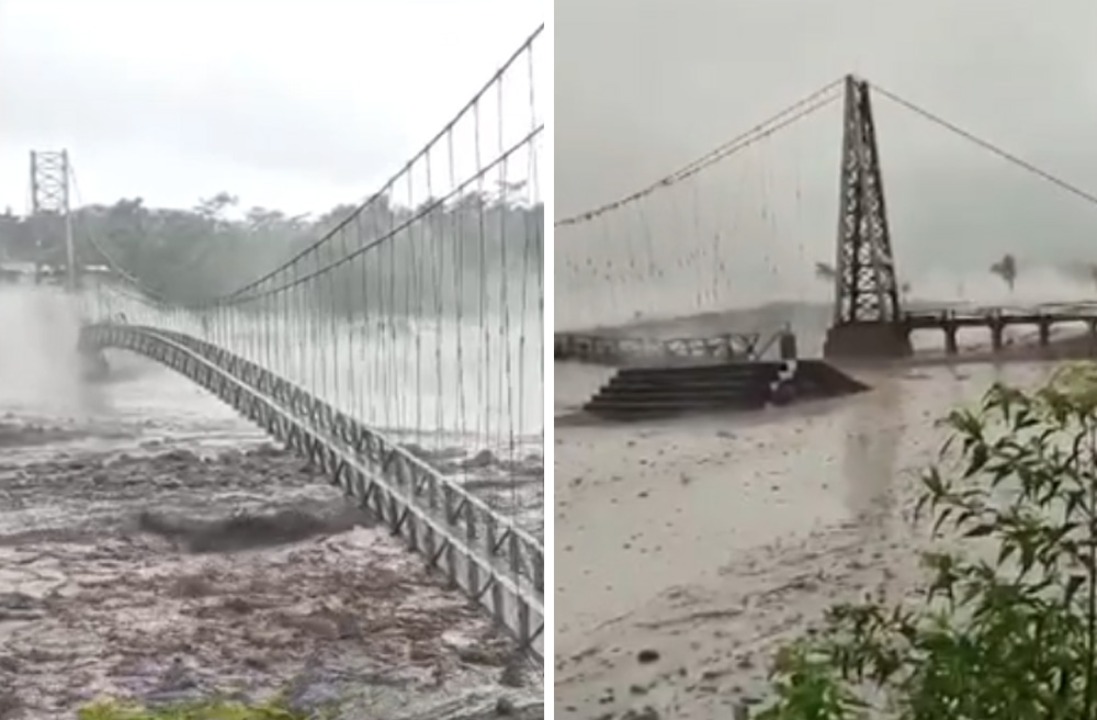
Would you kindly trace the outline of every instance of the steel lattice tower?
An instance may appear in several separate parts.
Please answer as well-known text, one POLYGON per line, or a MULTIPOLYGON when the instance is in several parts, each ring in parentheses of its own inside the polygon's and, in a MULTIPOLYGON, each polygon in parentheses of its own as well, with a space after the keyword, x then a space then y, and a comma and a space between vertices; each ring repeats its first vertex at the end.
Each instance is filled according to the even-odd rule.
POLYGON ((40 277, 43 265, 66 269, 68 288, 75 288, 77 270, 70 209, 70 166, 67 150, 55 151, 30 151, 31 208, 32 217, 35 224, 36 262, 36 276, 40 277))
POLYGON ((845 83, 839 212, 837 239, 834 318, 824 349, 825 356, 891 356, 910 354, 909 338, 901 323, 902 315, 887 217, 882 178, 868 82, 847 75, 845 83))

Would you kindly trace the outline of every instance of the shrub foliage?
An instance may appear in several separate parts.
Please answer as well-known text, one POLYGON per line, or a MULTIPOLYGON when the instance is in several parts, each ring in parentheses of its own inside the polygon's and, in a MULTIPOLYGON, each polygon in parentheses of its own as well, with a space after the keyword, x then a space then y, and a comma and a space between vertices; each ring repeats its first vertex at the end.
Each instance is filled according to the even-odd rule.
POLYGON ((108 701, 94 703, 80 710, 78 714, 79 720, 306 720, 310 716, 292 711, 279 701, 260 705, 248 705, 237 702, 213 700, 202 702, 181 704, 155 708, 147 708, 137 705, 108 701))
POLYGON ((779 652, 774 671, 775 698, 760 716, 766 720, 833 720, 879 716, 901 720, 1097 719, 1097 365, 1066 366, 1034 393, 997 383, 985 395, 979 408, 954 410, 942 422, 950 433, 938 462, 924 473, 916 516, 929 521, 936 543, 921 556, 927 580, 910 599, 891 605, 879 600, 836 606, 827 613, 823 628, 779 652))

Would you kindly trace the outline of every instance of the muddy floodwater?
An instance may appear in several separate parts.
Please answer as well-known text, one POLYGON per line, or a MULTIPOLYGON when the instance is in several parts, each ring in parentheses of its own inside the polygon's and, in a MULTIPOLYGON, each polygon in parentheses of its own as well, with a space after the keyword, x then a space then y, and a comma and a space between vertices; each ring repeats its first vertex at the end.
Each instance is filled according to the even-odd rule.
MULTIPOLYGON (((760 701, 771 654, 781 642, 800 634, 834 602, 860 599, 868 592, 901 593, 913 579, 919 539, 905 517, 922 468, 933 460, 944 437, 932 422, 960 403, 977 399, 996 378, 1020 385, 1035 385, 1055 369, 1050 363, 923 368, 856 374, 874 390, 855 396, 745 414, 623 425, 557 426, 555 437, 555 507, 556 717, 586 720, 624 718, 731 718, 734 704, 760 701)), ((578 407, 610 374, 606 369, 561 362, 556 365, 556 413, 563 416, 578 407)))
MULTIPOLYGON (((113 374, 107 383, 85 386, 59 365, 46 374, 22 363, 19 382, 0 383, 0 718, 71 718, 79 705, 99 697, 124 697, 154 704, 221 694, 259 699, 281 691, 301 708, 335 707, 342 719, 542 717, 543 672, 530 666, 470 603, 349 503, 303 460, 269 444, 263 434, 184 378, 132 355, 112 356, 113 374)), ((542 468, 538 455, 523 460, 534 482, 522 501, 529 529, 539 529, 542 468)), ((492 457, 469 448, 470 465, 484 471, 483 490, 490 495, 492 457)), ((11 345, 5 345, 0 369, 12 369, 11 345)), ((450 451, 447 462, 459 466, 464 460, 450 451)))

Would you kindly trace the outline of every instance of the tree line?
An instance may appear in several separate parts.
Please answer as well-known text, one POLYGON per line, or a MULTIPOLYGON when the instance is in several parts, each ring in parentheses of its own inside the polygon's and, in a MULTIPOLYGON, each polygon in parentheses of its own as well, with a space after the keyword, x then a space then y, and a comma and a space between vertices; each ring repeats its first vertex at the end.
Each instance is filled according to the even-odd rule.
MULTIPOLYGON (((320 215, 292 215, 259 206, 240 212, 238 197, 222 191, 188 209, 148 207, 141 198, 122 199, 111 205, 87 205, 71 211, 78 267, 103 266, 120 268, 153 294, 174 302, 193 303, 225 296, 301 252, 338 227, 343 228, 301 264, 294 275, 282 274, 283 280, 324 267, 364 245, 376 245, 309 286, 329 295, 337 285, 343 306, 366 300, 365 284, 390 287, 410 283, 438 294, 437 284, 467 288, 504 275, 515 276, 541 271, 544 206, 511 200, 522 195, 520 183, 492 192, 469 192, 444 203, 430 199, 416 207, 404 207, 382 196, 355 214, 356 206, 340 205, 320 215)), ((63 222, 57 215, 17 216, 9 211, 0 216, 0 246, 10 261, 35 262, 58 268, 66 266, 63 222)))

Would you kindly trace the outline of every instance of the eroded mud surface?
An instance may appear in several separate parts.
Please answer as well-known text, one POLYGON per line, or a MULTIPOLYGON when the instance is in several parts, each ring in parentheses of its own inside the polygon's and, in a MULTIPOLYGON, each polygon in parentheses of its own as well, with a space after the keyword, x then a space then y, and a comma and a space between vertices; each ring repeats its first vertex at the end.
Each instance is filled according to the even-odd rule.
MULTIPOLYGON (((542 676, 520 659, 480 613, 354 507, 299 458, 268 445, 234 450, 192 451, 156 441, 130 453, 92 449, 96 443, 63 443, 96 433, 75 424, 37 424, 9 414, 0 431, 0 579, 0 718, 63 718, 93 697, 116 696, 157 703, 225 693, 254 699, 285 691, 299 707, 336 706, 341 718, 416 718, 541 717, 542 676)), ((454 472, 469 470, 467 458, 453 457, 454 472)))

